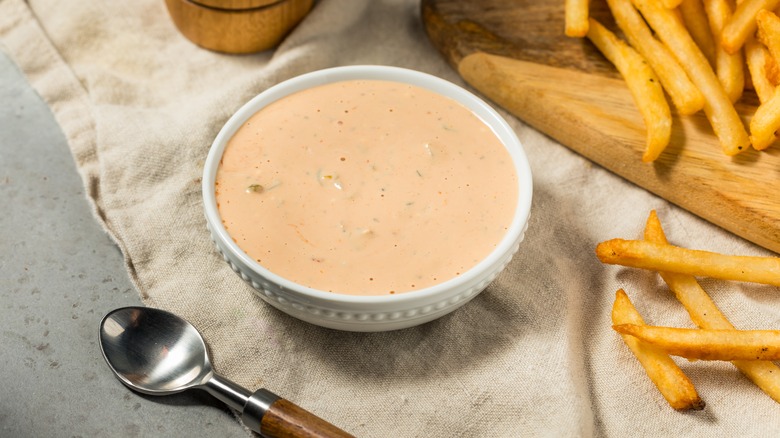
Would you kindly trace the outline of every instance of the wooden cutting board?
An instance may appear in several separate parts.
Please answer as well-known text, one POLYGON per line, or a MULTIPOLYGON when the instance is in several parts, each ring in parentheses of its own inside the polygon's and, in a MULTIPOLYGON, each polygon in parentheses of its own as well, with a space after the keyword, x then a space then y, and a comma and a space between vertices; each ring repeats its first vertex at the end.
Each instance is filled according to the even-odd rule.
MULTIPOLYGON (((726 156, 703 113, 684 117, 675 114, 671 144, 655 163, 649 164, 641 161, 646 135, 643 121, 626 86, 615 69, 588 40, 564 37, 564 0, 422 0, 422 18, 431 41, 467 82, 489 99, 569 148, 630 181, 687 210, 735 234, 775 252, 780 252, 780 142, 761 152, 750 149, 735 157, 726 156)), ((614 30, 614 23, 604 0, 591 0, 591 15, 614 30)), ((746 122, 754 111, 758 100, 749 91, 736 106, 746 122)))

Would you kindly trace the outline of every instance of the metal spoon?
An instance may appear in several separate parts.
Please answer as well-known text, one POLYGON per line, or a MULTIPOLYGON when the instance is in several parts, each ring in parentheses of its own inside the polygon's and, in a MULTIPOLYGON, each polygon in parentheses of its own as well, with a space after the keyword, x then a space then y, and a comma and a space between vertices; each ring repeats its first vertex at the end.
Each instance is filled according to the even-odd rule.
POLYGON ((124 307, 110 312, 102 319, 100 327, 100 344, 103 355, 109 366, 123 384, 134 390, 151 395, 167 395, 193 388, 203 389, 232 408, 241 412, 244 425, 266 437, 351 437, 351 435, 264 388, 253 393, 214 372, 204 340, 198 331, 187 321, 169 312, 147 307, 124 307))

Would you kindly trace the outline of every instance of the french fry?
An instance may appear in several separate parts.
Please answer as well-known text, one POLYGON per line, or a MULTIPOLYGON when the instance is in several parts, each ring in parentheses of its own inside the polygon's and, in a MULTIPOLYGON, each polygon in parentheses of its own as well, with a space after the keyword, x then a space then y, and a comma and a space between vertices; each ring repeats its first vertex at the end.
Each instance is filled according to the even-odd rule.
POLYGON ((596 248, 597 257, 604 263, 647 269, 655 271, 673 272, 696 276, 705 276, 720 279, 760 283, 780 286, 780 257, 743 256, 727 255, 706 251, 689 249, 671 245, 639 240, 612 239, 598 244, 596 248))
POLYGON ((642 341, 655 346, 671 355, 683 357, 693 360, 722 360, 726 361, 741 360, 780 360, 780 330, 731 330, 697 329, 653 326, 629 324, 621 324, 612 326, 617 332, 635 337, 642 341))
POLYGON ((750 122, 751 141, 755 150, 763 150, 770 146, 777 138, 776 134, 780 127, 780 88, 776 88, 772 97, 757 108, 750 122))
POLYGON ((702 94, 690 80, 687 75, 668 48, 655 38, 640 15, 629 0, 606 0, 617 24, 623 32, 629 42, 647 61, 656 73, 679 113, 685 115, 694 114, 703 108, 704 98, 702 94))
POLYGON ((780 19, 775 13, 765 10, 758 12, 756 19, 757 25, 757 39, 762 43, 769 54, 766 58, 766 74, 769 80, 776 86, 780 83, 780 19))
MULTIPOLYGON (((737 50, 730 53, 725 50, 721 45, 717 45, 716 50, 716 74, 731 102, 736 102, 741 96, 745 86, 744 67, 744 59, 741 51, 737 50)), ((720 41, 721 32, 726 22, 732 15, 731 6, 724 0, 703 0, 704 7, 709 21, 711 30, 716 41, 720 41)))
POLYGON ((730 18, 723 28, 720 40, 720 45, 729 53, 735 53, 741 48, 750 35, 755 34, 757 25, 756 20, 757 14, 762 10, 773 10, 780 4, 780 0, 745 0, 738 5, 730 18))
MULTIPOLYGON (((728 320, 693 276, 666 272, 659 272, 660 275, 686 310, 694 323, 701 328, 708 329, 721 329, 730 330, 735 328, 728 320)), ((780 402, 780 367, 769 361, 736 361, 731 361, 735 367, 775 401, 780 402)), ((668 243, 659 219, 654 209, 650 214, 647 221, 644 234, 645 240, 663 244, 668 243)), ((642 322, 630 322, 636 324, 642 324, 642 322)), ((616 323, 614 317, 612 323, 616 323)))
POLYGON ((701 0, 683 0, 680 4, 678 8, 685 24, 692 38, 709 62, 713 68, 716 63, 716 57, 715 53, 716 47, 715 41, 711 31, 705 10, 701 0))
POLYGON ((767 49, 753 37, 749 37, 744 46, 746 63, 752 80, 753 87, 759 99, 760 103, 765 103, 771 99, 775 91, 775 86, 772 81, 769 70, 773 64, 771 58, 767 49))
MULTIPOLYGON (((764 150, 777 140, 777 132, 780 128, 780 91, 776 86, 771 96, 767 98, 768 92, 763 89, 759 95, 761 104, 754 113, 749 125, 751 142, 756 150, 764 150)), ((780 59, 780 18, 775 14, 767 10, 761 10, 756 14, 757 30, 757 38, 765 46, 769 56, 764 56, 765 61, 764 68, 768 81, 775 83, 780 79, 780 69, 777 64, 780 59)))
MULTIPOLYGON (((677 410, 700 410, 704 408, 705 404, 699 396, 693 384, 669 355, 658 349, 631 336, 621 334, 622 339, 632 352, 645 370, 649 378, 658 389, 671 407, 677 410)), ((612 318, 613 324, 629 324, 643 325, 644 321, 624 291, 621 289, 617 291, 612 311, 612 318)))
POLYGON ((648 162, 655 160, 668 145, 671 135, 671 113, 658 77, 642 56, 595 20, 590 18, 589 29, 586 37, 591 40, 610 62, 614 64, 625 80, 638 108, 642 114, 647 129, 647 139, 646 148, 641 160, 648 162))
POLYGON ((680 19, 673 11, 664 8, 654 0, 632 0, 634 4, 667 47, 671 50, 691 79, 705 97, 704 111, 726 154, 732 156, 737 154, 747 149, 749 145, 749 138, 746 130, 736 110, 704 55, 693 40, 680 19))
POLYGON ((589 24, 589 0, 566 0, 564 5, 565 9, 564 23, 565 29, 565 34, 570 37, 585 37, 588 32, 589 24))
POLYGON ((767 52, 765 68, 767 77, 771 83, 775 86, 780 85, 780 65, 778 65, 778 60, 771 56, 765 46, 761 45, 767 52))
POLYGON ((756 14, 757 33, 757 37, 761 43, 765 45, 775 62, 780 61, 780 18, 773 12, 766 10, 761 10, 756 14))

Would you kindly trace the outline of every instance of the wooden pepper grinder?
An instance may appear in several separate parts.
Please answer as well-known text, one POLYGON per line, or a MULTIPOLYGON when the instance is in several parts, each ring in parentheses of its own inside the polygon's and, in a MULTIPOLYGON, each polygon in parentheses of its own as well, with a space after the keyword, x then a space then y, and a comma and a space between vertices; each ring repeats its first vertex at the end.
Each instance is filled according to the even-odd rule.
POLYGON ((312 7, 313 0, 165 0, 171 18, 181 33, 197 45, 215 51, 234 54, 246 54, 266 50, 275 46, 302 20, 312 7))

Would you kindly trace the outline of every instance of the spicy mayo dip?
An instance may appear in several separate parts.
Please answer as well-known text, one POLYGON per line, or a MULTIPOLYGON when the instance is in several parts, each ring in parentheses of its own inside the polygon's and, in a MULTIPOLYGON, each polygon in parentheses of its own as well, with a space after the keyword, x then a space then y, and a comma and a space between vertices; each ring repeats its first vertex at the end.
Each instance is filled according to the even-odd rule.
POLYGON ((510 227, 517 204, 518 180, 510 153, 486 124, 460 103, 423 88, 398 82, 370 80, 348 80, 314 87, 285 97, 259 110, 238 129, 226 146, 216 176, 216 202, 225 229, 240 248, 268 270, 298 284, 320 290, 353 295, 394 294, 426 288, 458 276, 476 265, 495 248, 510 227))

